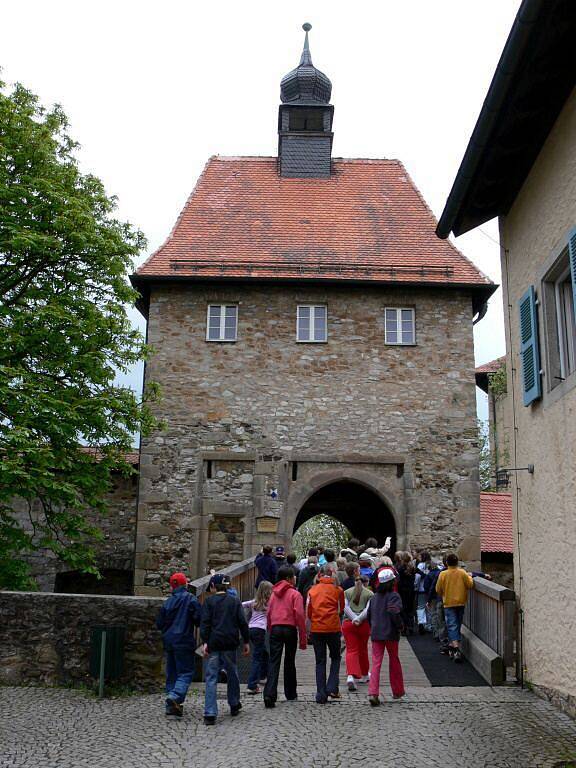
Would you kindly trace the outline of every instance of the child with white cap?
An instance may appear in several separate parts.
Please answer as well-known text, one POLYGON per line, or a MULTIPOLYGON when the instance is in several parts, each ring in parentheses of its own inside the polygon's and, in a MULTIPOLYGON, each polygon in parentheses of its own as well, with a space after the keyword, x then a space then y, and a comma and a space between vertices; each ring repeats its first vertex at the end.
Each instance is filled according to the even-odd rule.
POLYGON ((367 619, 371 628, 370 634, 372 643, 372 666, 368 691, 370 704, 377 707, 380 703, 379 693, 380 683, 380 673, 385 650, 388 650, 390 683, 394 700, 402 698, 405 694, 402 668, 398 653, 400 631, 402 627, 402 601, 398 593, 394 592, 395 574, 391 569, 384 569, 378 575, 378 584, 375 595, 368 604, 367 619))

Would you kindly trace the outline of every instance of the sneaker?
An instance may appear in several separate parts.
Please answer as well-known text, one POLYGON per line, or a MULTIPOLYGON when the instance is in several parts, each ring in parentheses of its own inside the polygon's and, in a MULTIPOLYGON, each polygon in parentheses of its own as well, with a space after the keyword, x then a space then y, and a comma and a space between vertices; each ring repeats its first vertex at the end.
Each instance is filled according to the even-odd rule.
POLYGON ((242 704, 239 702, 238 704, 230 707, 230 713, 232 717, 234 717, 238 715, 242 708, 242 704))
POLYGON ((216 721, 216 716, 206 716, 205 714, 204 719, 204 724, 208 726, 211 725, 215 725, 216 721))
POLYGON ((264 698, 264 704, 266 708, 274 708, 275 706, 275 701, 271 699, 264 698))
POLYGON ((257 685, 256 688, 247 688, 247 694, 250 695, 256 695, 262 692, 261 691, 261 690, 257 685))
POLYGON ((405 697, 406 695, 405 691, 401 694, 393 694, 393 699, 395 700, 399 700, 405 697))
POLYGON ((375 695, 369 695, 368 698, 369 702, 372 707, 376 707, 380 705, 380 701, 379 696, 375 695))
POLYGON ((297 695, 291 698, 286 698, 286 702, 291 703, 295 702, 298 700, 298 696, 297 695))
POLYGON ((173 716, 182 717, 183 713, 183 706, 172 698, 168 697, 166 700, 166 709, 165 711, 167 716, 173 716))
POLYGON ((451 652, 449 647, 447 646, 441 646, 440 649, 440 653, 443 655, 447 655, 447 656, 451 655, 451 652))
POLYGON ((463 659, 463 655, 460 649, 455 649, 453 652, 452 657, 455 663, 462 663, 463 659))
POLYGON ((357 681, 362 684, 366 684, 369 683, 370 679, 370 673, 367 673, 369 674, 362 677, 357 681))
POLYGON ((338 692, 334 692, 332 693, 328 693, 328 697, 334 700, 337 700, 342 698, 341 694, 338 692))
POLYGON ((328 703, 329 703, 329 699, 318 699, 317 697, 316 702, 317 704, 324 705, 328 703))
POLYGON ((348 681, 347 685, 349 693, 350 692, 357 692, 357 686, 353 679, 352 681, 348 681))

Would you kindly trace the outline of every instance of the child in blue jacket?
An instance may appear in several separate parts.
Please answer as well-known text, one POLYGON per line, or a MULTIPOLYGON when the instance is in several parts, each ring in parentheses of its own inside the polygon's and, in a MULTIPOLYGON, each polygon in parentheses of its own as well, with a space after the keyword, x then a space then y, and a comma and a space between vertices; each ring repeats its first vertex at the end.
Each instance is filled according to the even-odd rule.
POLYGON ((157 628, 162 632, 166 663, 166 715, 182 716, 184 701, 195 672, 195 651, 196 645, 195 628, 199 626, 201 617, 201 606, 196 597, 187 591, 188 581, 184 573, 175 573, 170 577, 171 595, 160 609, 156 622, 157 628))

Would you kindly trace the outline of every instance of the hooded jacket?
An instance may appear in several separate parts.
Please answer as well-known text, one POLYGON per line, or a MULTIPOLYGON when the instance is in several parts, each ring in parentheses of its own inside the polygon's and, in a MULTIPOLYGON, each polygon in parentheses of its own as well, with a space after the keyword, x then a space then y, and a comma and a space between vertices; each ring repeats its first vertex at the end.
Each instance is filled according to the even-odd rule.
POLYGON ((267 624, 269 631, 276 625, 294 626, 298 629, 299 637, 299 643, 302 650, 306 649, 306 633, 304 607, 302 596, 292 584, 286 580, 282 580, 275 585, 268 605, 267 618, 267 624))
POLYGON ((368 604, 367 619, 371 628, 371 639, 377 641, 395 641, 399 640, 399 636, 402 625, 401 613, 403 606, 401 598, 397 593, 391 591, 384 593, 377 592, 368 604))
POLYGON ((156 625, 163 635, 163 640, 165 648, 178 647, 196 647, 195 634, 195 628, 200 624, 201 606, 196 597, 183 586, 173 591, 160 609, 156 621, 156 625))
POLYGON ((242 606, 238 598, 231 595, 226 592, 217 592, 205 600, 203 607, 200 628, 200 633, 202 641, 207 644, 209 652, 218 651, 235 650, 240 645, 240 636, 246 645, 249 641, 249 630, 242 606))
POLYGON ((311 633, 336 633, 341 631, 340 615, 344 612, 345 602, 344 593, 341 587, 335 585, 332 576, 321 576, 317 584, 310 589, 308 593, 307 614, 311 621, 311 633))

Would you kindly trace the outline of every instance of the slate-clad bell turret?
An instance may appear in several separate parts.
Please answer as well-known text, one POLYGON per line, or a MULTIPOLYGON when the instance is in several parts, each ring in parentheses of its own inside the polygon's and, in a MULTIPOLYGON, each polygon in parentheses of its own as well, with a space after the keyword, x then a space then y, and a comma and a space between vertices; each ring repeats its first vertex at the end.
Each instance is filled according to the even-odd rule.
POLYGON ((279 109, 279 130, 278 165, 280 175, 288 177, 329 177, 331 172, 332 129, 333 107, 329 103, 331 95, 332 85, 328 77, 313 65, 309 47, 308 33, 312 26, 307 22, 303 27, 305 34, 304 47, 299 65, 282 79, 280 89, 281 105, 279 109))

